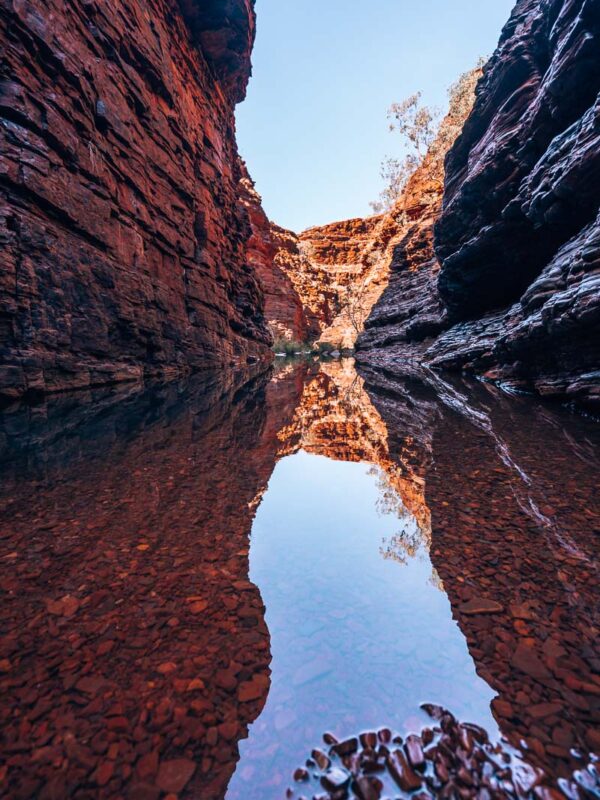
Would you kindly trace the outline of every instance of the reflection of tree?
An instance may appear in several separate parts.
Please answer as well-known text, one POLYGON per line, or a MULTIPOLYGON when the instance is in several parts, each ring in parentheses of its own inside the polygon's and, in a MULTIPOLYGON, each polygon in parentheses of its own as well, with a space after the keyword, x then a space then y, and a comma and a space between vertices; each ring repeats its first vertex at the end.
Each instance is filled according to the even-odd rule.
MULTIPOLYGON (((401 523, 401 529, 391 537, 383 539, 380 551, 383 558, 387 560, 393 560, 404 566, 411 560, 417 557, 424 558, 428 553, 431 540, 429 528, 420 527, 415 518, 406 507, 400 494, 392 483, 392 476, 379 467, 373 465, 369 470, 370 475, 375 477, 379 494, 376 503, 377 512, 381 515, 390 515, 396 517, 401 523)), ((443 592, 443 584, 433 565, 429 583, 443 592)))
POLYGON ((417 526, 412 530, 405 528, 388 539, 383 538, 380 552, 384 559, 389 560, 394 560, 403 565, 407 564, 409 559, 414 558, 422 547, 422 541, 421 532, 417 526))
POLYGON ((439 590, 443 592, 445 591, 443 582, 436 568, 432 566, 432 573, 429 579, 429 583, 433 586, 439 590))
POLYGON ((408 560, 414 558, 427 544, 423 532, 417 523, 414 517, 407 509, 402 498, 391 482, 388 474, 379 467, 374 466, 369 469, 369 474, 375 477, 379 494, 376 504, 377 512, 381 515, 390 515, 396 517, 402 524, 401 530, 388 539, 384 539, 380 551, 384 559, 391 559, 405 565, 408 560))

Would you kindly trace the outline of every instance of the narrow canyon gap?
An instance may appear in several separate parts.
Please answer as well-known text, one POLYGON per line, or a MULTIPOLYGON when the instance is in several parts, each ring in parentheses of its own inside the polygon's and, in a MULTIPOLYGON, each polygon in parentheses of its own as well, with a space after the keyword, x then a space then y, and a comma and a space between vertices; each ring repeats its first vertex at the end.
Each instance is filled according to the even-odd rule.
POLYGON ((489 61, 466 76, 422 159, 391 206, 379 214, 291 232, 269 219, 235 138, 235 110, 247 90, 257 21, 252 0, 0 0, 0 565, 0 796, 16 800, 290 800, 372 800, 445 797, 590 800, 600 794, 600 610, 598 470, 600 445, 600 0, 518 0, 489 61))

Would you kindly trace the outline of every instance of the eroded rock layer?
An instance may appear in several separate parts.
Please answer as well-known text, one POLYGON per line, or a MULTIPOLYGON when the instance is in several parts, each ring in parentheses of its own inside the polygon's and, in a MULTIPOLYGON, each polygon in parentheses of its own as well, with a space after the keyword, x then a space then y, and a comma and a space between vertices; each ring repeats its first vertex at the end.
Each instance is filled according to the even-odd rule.
POLYGON ((598 122, 600 118, 600 3, 581 0, 519 0, 503 32, 499 46, 483 73, 473 111, 447 159, 443 209, 435 228, 436 261, 431 246, 415 259, 410 251, 416 236, 409 236, 393 255, 390 285, 367 324, 368 331, 361 341, 364 359, 392 368, 416 358, 434 367, 478 372, 514 388, 533 390, 596 408, 600 403, 600 149, 598 122))
POLYGON ((117 0, 108 4, 91 0, 1 0, 0 29, 4 59, 0 95, 2 153, 0 174, 2 270, 0 276, 0 344, 3 364, 0 374, 0 391, 9 398, 33 391, 52 391, 135 378, 145 373, 240 362, 266 356, 269 339, 262 317, 262 292, 245 255, 250 226, 237 198, 239 171, 234 132, 234 104, 243 97, 250 69, 250 53, 254 35, 254 13, 252 0, 180 0, 117 0))

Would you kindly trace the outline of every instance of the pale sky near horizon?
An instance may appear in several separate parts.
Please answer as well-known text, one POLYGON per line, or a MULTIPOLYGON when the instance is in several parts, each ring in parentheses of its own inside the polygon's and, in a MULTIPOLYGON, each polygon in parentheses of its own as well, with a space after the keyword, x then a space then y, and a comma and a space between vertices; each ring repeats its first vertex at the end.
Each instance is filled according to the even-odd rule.
POLYGON ((276 0, 257 0, 257 37, 253 58, 254 68, 246 101, 237 108, 238 143, 271 220, 298 232, 311 226, 372 213, 368 202, 376 199, 381 189, 380 164, 385 155, 402 155, 400 137, 388 131, 387 108, 420 89, 427 104, 445 107, 448 88, 461 73, 473 67, 480 55, 490 56, 514 4, 514 0, 276 0))

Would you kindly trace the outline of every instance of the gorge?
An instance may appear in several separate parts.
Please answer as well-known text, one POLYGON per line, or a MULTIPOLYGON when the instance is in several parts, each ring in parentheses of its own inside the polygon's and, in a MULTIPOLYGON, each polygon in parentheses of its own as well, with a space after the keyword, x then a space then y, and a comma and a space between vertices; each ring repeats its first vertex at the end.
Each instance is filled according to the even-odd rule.
POLYGON ((250 159, 238 151, 235 114, 248 88, 261 2, 246 0, 0 0, 0 248, 0 797, 10 800, 432 800, 438 798, 589 800, 600 797, 600 511, 598 490, 600 387, 600 0, 517 0, 492 57, 453 84, 448 110, 393 202, 379 213, 289 231, 266 213, 250 159))
POLYGON ((77 3, 71 16, 60 2, 42 12, 42 4, 5 1, 2 21, 8 69, 0 100, 3 117, 3 269, 1 393, 4 399, 254 360, 268 361, 270 338, 358 350, 360 361, 397 370, 407 361, 482 375, 512 389, 532 391, 594 409, 598 403, 598 208, 599 14, 595 1, 519 0, 479 83, 474 108, 451 109, 436 142, 389 213, 337 223, 295 234, 268 221, 247 169, 236 154, 233 107, 245 96, 256 17, 250 0, 200 3, 126 3, 108 13, 96 2, 77 3))

